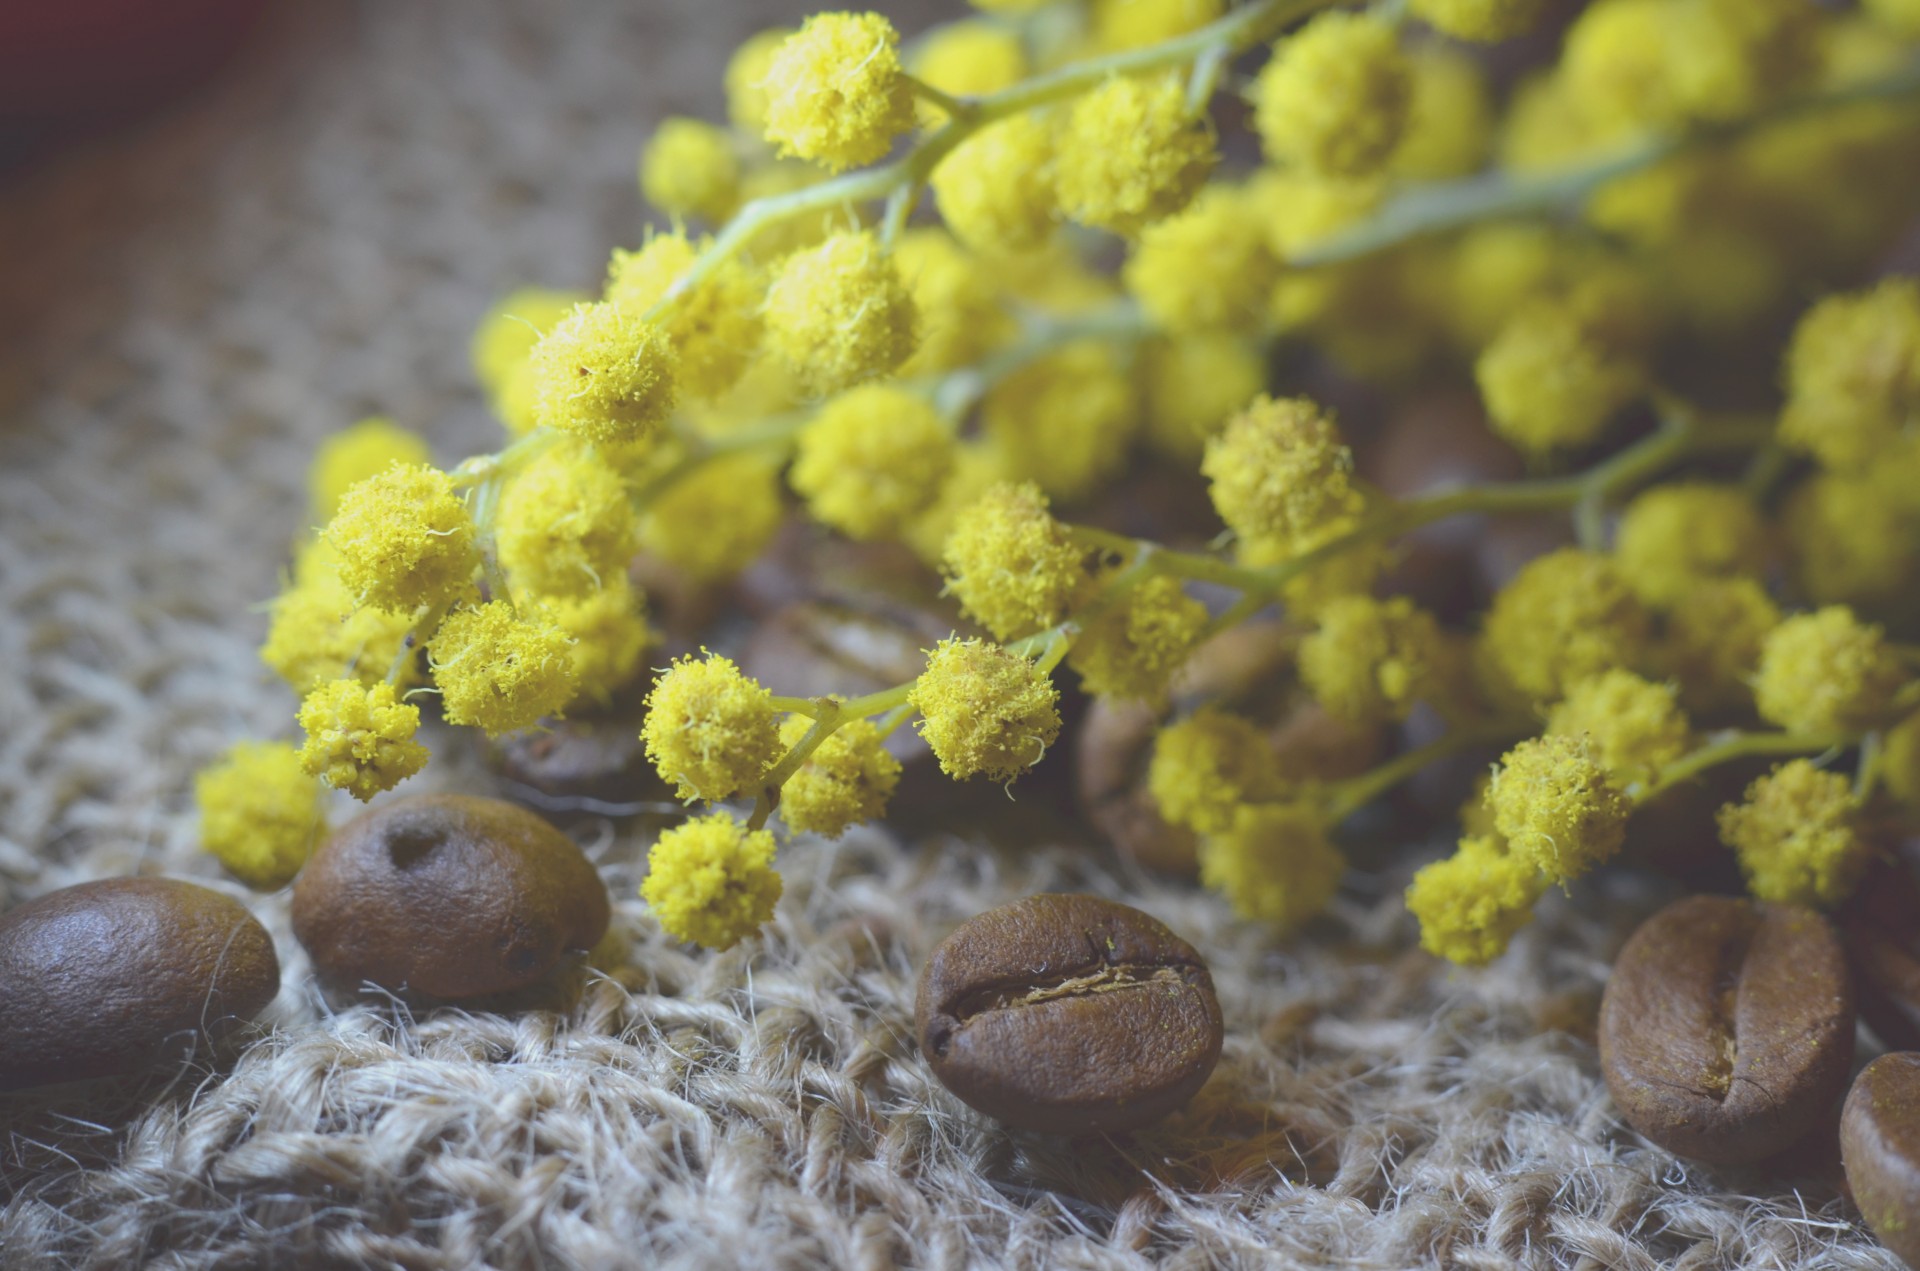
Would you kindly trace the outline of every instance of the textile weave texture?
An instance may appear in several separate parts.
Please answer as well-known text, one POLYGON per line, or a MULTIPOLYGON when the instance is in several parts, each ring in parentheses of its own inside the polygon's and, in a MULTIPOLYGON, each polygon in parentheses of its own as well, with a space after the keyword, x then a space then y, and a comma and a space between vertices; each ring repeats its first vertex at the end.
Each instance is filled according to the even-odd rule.
MULTIPOLYGON (((875 829, 785 848, 786 896, 764 940, 721 955, 695 954, 664 939, 635 896, 646 840, 637 821, 571 821, 617 899, 612 949, 547 998, 493 1013, 321 998, 289 927, 286 895, 247 896, 281 950, 286 986, 248 1047, 169 1082, 0 1100, 0 1267, 724 1267, 729 1266, 1891 1268, 1896 1264, 1845 1218, 1827 1160, 1801 1177, 1687 1167, 1622 1127, 1600 1081, 1590 1031, 1609 956, 1663 894, 1628 878, 1553 897, 1512 954, 1485 972, 1451 974, 1417 951, 1399 899, 1408 866, 1376 862, 1356 871, 1328 919, 1287 942, 1232 922, 1217 898, 1128 870, 1072 836, 1012 853, 953 834, 905 844, 875 829), (1218 1073, 1185 1115, 1125 1141, 1072 1144, 1012 1133, 973 1114, 936 1085, 910 1039, 914 977, 932 943, 964 917, 1029 891, 1072 888, 1129 899, 1195 941, 1211 962, 1229 1031, 1218 1073)), ((443 461, 491 446, 496 435, 465 364, 471 324, 494 297, 516 284, 591 286, 611 246, 635 244, 644 224, 632 176, 637 146, 664 113, 719 114, 719 68, 739 37, 800 9, 698 0, 418 0, 285 5, 249 61, 208 94, 137 132, 65 157, 0 196, 0 897, 7 905, 86 878, 163 872, 239 892, 197 851, 189 787, 194 770, 240 736, 288 736, 293 703, 254 655, 304 505, 303 468, 319 438, 370 412, 425 431, 443 461)), ((426 787, 489 790, 486 774, 445 738, 426 787)))

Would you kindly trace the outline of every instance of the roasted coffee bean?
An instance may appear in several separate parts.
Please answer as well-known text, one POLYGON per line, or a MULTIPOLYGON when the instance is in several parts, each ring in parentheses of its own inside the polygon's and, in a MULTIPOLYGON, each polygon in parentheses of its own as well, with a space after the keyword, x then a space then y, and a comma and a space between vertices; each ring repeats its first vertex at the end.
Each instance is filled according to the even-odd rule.
POLYGON ((1854 1012, 1850 979, 1838 939, 1824 917, 1808 909, 1699 894, 1676 902, 1641 924, 1617 958, 1601 1004, 1598 1047, 1608 1087, 1626 1119, 1640 1134, 1677 1154, 1717 1163, 1751 1162, 1777 1152, 1829 1114, 1844 1087, 1853 1050, 1854 1012))
POLYGON ((1841 1149, 1848 1184, 1863 1218, 1886 1248, 1920 1271, 1920 1053, 1900 1052, 1879 1056, 1860 1073, 1848 1095, 1841 1121, 1841 1149))
POLYGON ((919 979, 916 1018, 917 1037, 936 1077, 965 1103, 1015 1128, 1061 1133, 1127 1130, 1143 1126, 1181 1108, 1206 1080, 1221 1053, 1222 1018, 1209 973, 1195 949, 1146 913, 1087 895, 1044 894, 1012 902, 966 921, 933 951, 919 979))
POLYGON ((280 967, 269 934, 240 903, 223 894, 187 882, 160 878, 125 878, 84 883, 42 896, 0 915, 0 1090, 131 1073, 157 1061, 178 1059, 251 1019, 273 999, 280 985, 280 967))
POLYGON ((295 882, 292 906, 293 928, 324 978, 353 987, 363 982, 438 998, 457 999, 508 992, 539 982, 554 970, 567 952, 590 949, 606 931, 610 914, 607 890, 594 867, 567 836, 536 814, 503 801, 456 795, 429 795, 399 799, 365 812, 325 841, 295 882))
POLYGON ((1854 974, 1860 1014, 1884 1046, 1902 1050, 1920 1050, 1920 889, 1908 860, 1898 858, 1877 863, 1837 919, 1854 974))

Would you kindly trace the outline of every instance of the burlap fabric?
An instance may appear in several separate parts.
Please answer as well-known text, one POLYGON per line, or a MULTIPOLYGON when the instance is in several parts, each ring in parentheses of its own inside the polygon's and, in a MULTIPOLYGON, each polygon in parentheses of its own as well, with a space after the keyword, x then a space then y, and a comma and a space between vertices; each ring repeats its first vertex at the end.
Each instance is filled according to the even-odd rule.
MULTIPOLYGON (((0 1263, 8 1267, 456 1267, 785 1266, 1892 1267, 1845 1215, 1821 1161, 1805 1177, 1689 1168, 1621 1127, 1598 1079, 1590 1026, 1608 955, 1659 895, 1627 879, 1547 901, 1543 919, 1495 969, 1452 975, 1417 953, 1398 899, 1407 867, 1375 863, 1356 872, 1329 919, 1287 943, 1233 923, 1215 898, 1124 871, 1074 840, 1011 854, 949 836, 904 847, 880 831, 786 848, 787 895, 765 940, 725 955, 694 954, 663 939, 633 895, 646 843, 635 823, 585 819, 573 826, 614 888, 617 938, 576 990, 513 1012, 412 1011, 389 1001, 330 1006, 313 992, 280 895, 250 898, 286 960, 286 988, 251 1046, 167 1084, 0 1101, 0 1263), (1030 890, 1072 887, 1129 898, 1195 940, 1211 959, 1230 1032, 1218 1074, 1184 1118, 1121 1143, 1070 1144, 1013 1134, 974 1115, 933 1084, 910 1039, 913 974, 932 943, 959 918, 1030 890)), ((721 59, 765 7, 696 0, 429 0, 289 6, 246 68, 197 105, 14 183, 0 217, 0 882, 10 903, 80 879, 148 871, 226 885, 196 849, 189 793, 193 770, 238 736, 286 736, 292 703, 253 654, 290 538, 301 529, 303 464, 321 435, 376 409, 424 430, 447 461, 495 436, 466 371, 465 340, 477 314, 511 284, 591 284, 609 246, 637 239, 642 213, 630 179, 637 144, 664 111, 717 112, 721 59)), ((448 742, 426 784, 485 789, 486 776, 448 742)))

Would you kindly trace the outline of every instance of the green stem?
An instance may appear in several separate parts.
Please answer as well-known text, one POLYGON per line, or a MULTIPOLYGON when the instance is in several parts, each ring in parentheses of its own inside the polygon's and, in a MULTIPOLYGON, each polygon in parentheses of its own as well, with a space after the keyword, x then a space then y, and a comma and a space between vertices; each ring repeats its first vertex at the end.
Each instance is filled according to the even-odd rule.
POLYGON ((969 118, 976 108, 968 101, 948 94, 912 74, 902 75, 914 95, 927 102, 943 112, 952 120, 969 118))
POLYGON ((1510 720, 1502 720, 1470 725, 1452 730, 1426 745, 1407 751, 1363 774, 1334 784, 1328 790, 1324 807, 1325 823, 1330 827, 1338 824, 1397 785, 1439 760, 1473 747, 1491 744, 1507 744, 1527 736, 1532 727, 1510 720))
POLYGON ((1814 754, 1839 750, 1853 744, 1856 739, 1848 736, 1781 732, 1745 733, 1738 731, 1721 735, 1663 768, 1653 782, 1631 785, 1627 792, 1636 804, 1643 805, 1676 786, 1720 764, 1744 758, 1814 754))

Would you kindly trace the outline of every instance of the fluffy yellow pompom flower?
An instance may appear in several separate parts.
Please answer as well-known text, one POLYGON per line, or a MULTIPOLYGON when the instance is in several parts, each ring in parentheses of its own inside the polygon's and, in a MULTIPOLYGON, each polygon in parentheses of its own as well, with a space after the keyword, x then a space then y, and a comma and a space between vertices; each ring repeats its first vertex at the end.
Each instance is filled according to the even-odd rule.
POLYGON ((1891 698, 1908 679, 1894 651, 1887 646, 1880 626, 1861 623, 1846 606, 1829 606, 1815 612, 1790 616, 1770 632, 1763 646, 1754 685, 1756 707, 1763 718, 1788 730, 1818 735, 1851 733, 1886 722, 1896 707, 1891 698))
MULTIPOLYGON (((991 93, 1008 87, 1027 77, 1029 61, 1018 31, 987 21, 957 21, 938 27, 929 32, 912 55, 912 71, 920 81, 948 95, 961 98, 991 93)), ((922 124, 931 127, 945 121, 947 112, 929 102, 921 101, 918 108, 922 124)))
POLYGON ((1298 659, 1301 678, 1319 703, 1335 716, 1359 722, 1405 718, 1416 702, 1432 690, 1444 659, 1443 637, 1434 617, 1403 596, 1382 600, 1367 596, 1347 596, 1329 600, 1317 610, 1318 628, 1301 643, 1298 659))
POLYGON ((1406 891, 1406 904, 1419 923, 1422 949, 1464 967, 1485 965, 1505 952, 1515 934, 1532 919, 1533 908, 1546 888, 1546 879, 1532 863, 1510 853, 1496 836, 1474 834, 1461 839, 1453 856, 1422 866, 1406 891))
POLYGON ((430 758, 426 747, 413 740, 419 725, 419 709, 398 699, 392 686, 384 682, 366 686, 356 680, 338 680, 315 688, 304 698, 297 719, 306 736, 298 757, 305 772, 364 801, 417 773, 430 758))
MULTIPOLYGON (((741 260, 731 259, 709 272, 696 287, 678 297, 658 319, 675 351, 675 390, 700 401, 712 401, 727 392, 740 378, 762 341, 760 307, 764 295, 760 282, 741 260)), ((689 269, 711 240, 692 241, 678 231, 651 237, 638 251, 615 251, 611 258, 605 292, 607 301, 636 315, 650 310, 689 269)))
POLYGON ((1271 798, 1281 787, 1270 749, 1258 729, 1243 717, 1205 707, 1189 717, 1162 728, 1156 735, 1148 771, 1148 789, 1165 820, 1201 833, 1218 833, 1230 829, 1238 806, 1271 798))
POLYGON ((1683 117, 1665 39, 1679 5, 1669 0, 1599 0, 1583 9, 1566 33, 1557 79, 1562 82, 1571 112, 1593 142, 1613 141, 1651 129, 1669 129, 1683 117))
POLYGON ((963 610, 1000 639, 1012 639, 1056 624, 1084 593, 1091 583, 1086 550, 1074 544, 1061 524, 1050 513, 1046 497, 1033 483, 996 483, 957 516, 941 551, 948 590, 960 600, 963 610))
POLYGON ((1140 420, 1138 395, 1119 353, 1106 341, 1083 339, 1029 363, 997 384, 986 398, 981 411, 983 429, 1017 476, 1034 481, 1052 497, 1071 502, 1087 498, 1125 466, 1131 440, 1140 420))
POLYGON ((1222 520, 1242 538, 1275 538, 1288 543, 1309 537, 1334 520, 1359 512, 1363 499, 1351 483, 1352 457, 1331 415, 1307 398, 1275 399, 1263 396, 1229 420, 1224 430, 1207 444, 1200 471, 1209 478, 1211 499, 1222 520))
POLYGON ((1146 409, 1146 437, 1152 447, 1168 457, 1197 468, 1207 440, 1218 433, 1232 414, 1259 393, 1265 384, 1266 364, 1257 347, 1237 334, 1210 332, 1152 342, 1143 351, 1146 409))
POLYGON ((977 439, 958 442, 952 452, 952 465, 936 499, 903 529, 902 539, 924 563, 937 570, 942 568, 944 547, 961 513, 978 501, 992 486, 1008 477, 1006 466, 996 447, 977 439))
POLYGON ((741 167, 728 132, 701 119, 671 116, 663 121, 641 153, 638 182, 644 197, 658 210, 674 218, 699 218, 718 224, 732 215, 740 200, 741 167))
POLYGON ((1525 34, 1535 26, 1544 7, 1544 0, 1412 0, 1411 11, 1439 31, 1459 40, 1492 43, 1525 34))
POLYGON ((1058 145, 1056 173, 1060 206, 1075 221, 1128 236, 1184 207, 1200 189, 1218 158, 1209 122, 1194 117, 1188 109, 1183 75, 1169 75, 1151 79, 1118 76, 1079 99, 1070 109, 1058 145))
POLYGON ((1683 698, 1696 708, 1720 707, 1746 700, 1765 639, 1782 618, 1779 609, 1757 580, 1749 578, 1705 579, 1676 599, 1666 612, 1664 663, 1680 681, 1683 698))
POLYGON ((256 890, 275 890, 295 878, 327 830, 324 790, 304 768, 299 752, 285 743, 240 742, 194 778, 201 844, 232 875, 256 890))
POLYGON ((640 543, 648 552, 700 581, 714 581, 735 575, 758 556, 779 527, 783 514, 778 471, 763 455, 742 452, 706 462, 649 502, 640 524, 640 543))
POLYGON ((649 871, 640 888, 640 895, 658 917, 664 930, 674 938, 714 949, 729 949, 771 919, 783 889, 782 879, 772 866, 777 844, 767 830, 750 831, 726 812, 717 812, 665 831, 649 851, 649 871))
POLYGON ((768 99, 766 81, 774 56, 794 33, 793 29, 781 27, 756 32, 738 47, 730 58, 723 77, 729 120, 736 129, 749 136, 758 137, 764 134, 768 99))
POLYGON ((1735 851, 1752 895, 1763 901, 1832 909, 1851 895, 1871 861, 1874 848, 1855 831, 1854 816, 1858 809, 1848 778, 1840 774, 1822 771, 1805 759, 1795 759, 1774 769, 1748 786, 1743 803, 1723 805, 1717 817, 1721 839, 1735 851))
POLYGON ((431 458, 426 442, 416 434, 382 417, 370 417, 324 439, 318 448, 309 472, 310 511, 315 524, 323 524, 334 515, 346 491, 358 482, 381 473, 393 464, 428 465, 431 458))
POLYGON ((1643 663, 1649 647, 1648 616, 1624 578, 1607 557, 1568 547, 1530 561, 1494 599, 1487 612, 1484 627, 1487 650, 1499 672, 1526 698, 1540 702, 1554 701, 1573 682, 1615 667, 1643 663))
MULTIPOLYGON (((791 830, 837 837, 851 825, 883 816, 901 774, 901 763, 885 749, 879 728, 868 720, 855 720, 836 729, 781 788, 779 803, 781 816, 791 830)), ((804 717, 792 717, 783 724, 779 739, 789 749, 807 735, 814 722, 804 717)))
POLYGON ((1267 246, 1264 216, 1246 187, 1214 185, 1203 190, 1185 210, 1144 229, 1124 270, 1126 285, 1158 328, 1173 333, 1251 325, 1263 310, 1279 269, 1267 246))
POLYGON ((488 310, 475 330, 470 347, 471 362, 496 414, 512 434, 523 434, 535 426, 536 385, 528 364, 531 349, 548 330, 557 325, 590 297, 576 292, 543 288, 520 288, 506 295, 488 310))
POLYGON ((271 603, 268 635, 260 650, 261 660, 302 696, 323 682, 352 677, 369 684, 385 678, 401 652, 411 627, 411 614, 357 605, 353 595, 338 577, 336 558, 323 543, 309 549, 308 556, 323 555, 326 563, 301 570, 294 583, 271 603))
POLYGON ((1786 359, 1787 402, 1779 425, 1781 439, 1833 469, 1857 472, 1883 457, 1901 433, 1920 426, 1920 281, 1890 278, 1869 291, 1830 296, 1810 310, 1798 323, 1786 359))
POLYGON ((1913 714, 1885 734, 1880 771, 1887 792, 1910 811, 1920 807, 1920 714, 1913 714))
POLYGON ((1111 52, 1147 47, 1197 29, 1219 18, 1225 9, 1225 0, 1094 0, 1092 8, 1092 45, 1100 51, 1111 52))
POLYGON ((1537 868, 1551 882, 1563 882, 1579 876, 1612 856, 1621 847, 1631 804, 1585 737, 1548 736, 1521 742, 1504 756, 1487 788, 1486 799, 1496 827, 1515 856, 1537 868))
POLYGON ((896 136, 914 127, 914 95, 898 59, 898 33, 880 13, 817 13, 775 51, 765 74, 766 107, 765 136, 785 154, 798 155, 834 171, 875 162, 885 156, 896 136))
POLYGON ((909 702, 923 716, 917 726, 946 774, 960 780, 980 773, 1005 784, 1040 760, 1059 734, 1058 692, 1050 678, 1027 659, 989 642, 948 638, 936 646, 910 692, 909 702))
POLYGON ((894 258, 900 275, 912 296, 919 319, 921 336, 918 348, 900 370, 903 375, 940 373, 973 364, 1017 334, 1018 326, 1002 302, 996 276, 987 263, 965 251, 946 231, 931 228, 911 230, 901 235, 894 245, 894 258))
POLYGON ((685 655, 660 674, 647 699, 648 712, 641 733, 649 757, 665 780, 675 785, 680 799, 721 800, 753 787, 781 755, 779 724, 768 690, 746 675, 727 657, 707 653, 701 660, 685 655))
POLYGON ((885 254, 873 232, 836 233, 816 248, 794 253, 781 264, 767 293, 765 315, 769 342, 810 391, 825 395, 892 372, 913 353, 918 337, 918 318, 912 299, 892 259, 885 254))
POLYGON ((1639 352, 1620 339, 1582 303, 1562 299, 1542 299, 1525 306, 1512 315, 1475 363, 1475 376, 1495 430, 1524 451, 1535 455, 1594 442, 1611 418, 1644 390, 1647 372, 1639 352))
POLYGON ((930 182, 940 214, 953 234, 976 251, 1028 251, 1040 245, 1053 232, 1056 201, 1054 133, 1042 117, 1028 112, 983 127, 948 154, 935 169, 930 182))
POLYGON ((1799 484, 1788 498, 1782 517, 1799 590, 1814 604, 1849 603, 1872 609, 1895 608, 1910 594, 1914 577, 1920 570, 1920 508, 1914 507, 1913 494, 1920 489, 1920 473, 1901 473, 1888 454, 1875 467, 1861 473, 1820 471, 1799 484))
POLYGON ((1169 680, 1191 654, 1209 617, 1205 604, 1187 596, 1176 579, 1157 575, 1134 587, 1121 600, 1085 623, 1068 656, 1069 664, 1081 675, 1085 691, 1098 696, 1155 702, 1164 697, 1169 680))
POLYGON ((1320 912, 1332 897, 1346 868, 1346 860, 1328 839, 1318 809, 1304 801, 1239 805, 1224 828, 1201 836, 1197 849, 1201 884, 1223 894, 1239 918, 1291 928, 1320 912))
POLYGON ((422 605, 437 605, 453 598, 469 586, 478 561, 474 524, 447 473, 426 465, 395 464, 347 489, 323 536, 337 556, 340 579, 357 602, 384 609, 410 611, 422 605))
POLYGON ((635 446, 652 440, 671 413, 676 399, 677 357, 668 333, 623 306, 604 302, 582 305, 539 340, 529 355, 529 372, 536 385, 536 416, 541 424, 576 434, 603 446, 635 446))
POLYGON ((851 390, 827 403, 799 436, 797 457, 788 477, 795 490, 806 499, 811 516, 857 540, 893 538, 911 518, 934 499, 949 468, 953 441, 950 430, 924 396, 886 385, 867 385, 851 390))
POLYGON ((543 601, 545 612, 572 641, 571 650, 577 694, 605 704, 612 694, 632 681, 640 667, 642 654, 656 639, 646 619, 643 604, 624 572, 613 574, 604 587, 581 598, 543 601))
POLYGON ((1547 722, 1548 735, 1587 738, 1598 761, 1622 781, 1650 780, 1663 766, 1681 757, 1687 751, 1691 730, 1688 718, 1679 706, 1674 686, 1653 683, 1618 667, 1570 684, 1563 700, 1552 709, 1547 722))
POLYGON ((1619 521, 1614 556, 1622 574, 1645 602, 1659 607, 1673 604, 1704 578, 1757 574, 1766 564, 1767 530, 1753 502, 1738 487, 1699 482, 1675 482, 1654 487, 1631 501, 1619 521))
POLYGON ((507 482, 496 512, 496 542, 499 558, 517 593, 522 589, 544 597, 579 597, 598 589, 623 572, 634 550, 635 518, 625 484, 598 453, 583 447, 563 445, 551 447, 507 482))
POLYGON ((1412 98, 1404 133, 1388 164, 1393 176, 1422 182, 1469 176, 1484 167, 1493 143, 1496 112, 1488 79, 1475 58, 1440 44, 1424 44, 1407 54, 1413 77, 1412 98))
POLYGON ((1356 177, 1372 174, 1385 166, 1404 132, 1413 89, 1413 74, 1391 25, 1362 14, 1331 12, 1319 15, 1278 45, 1254 87, 1255 123, 1267 153, 1276 163, 1298 166, 1327 176, 1356 177))
POLYGON ((459 609, 443 622, 429 644, 430 662, 448 722, 480 727, 490 736, 526 727, 560 711, 575 697, 577 684, 569 635, 551 620, 541 615, 519 614, 506 601, 493 601, 477 607, 459 609))

